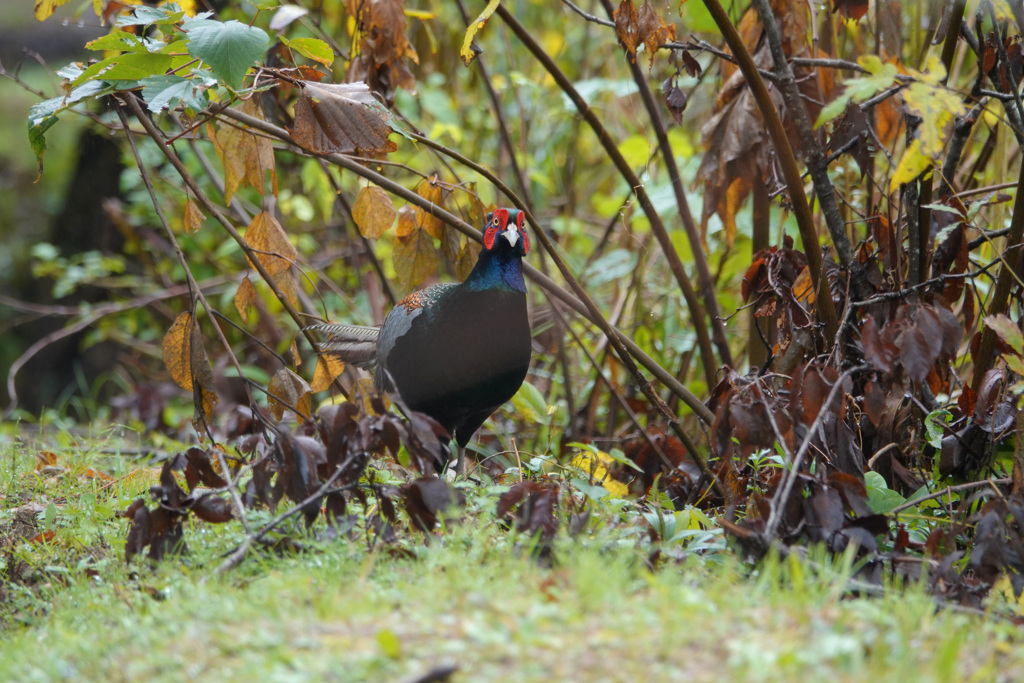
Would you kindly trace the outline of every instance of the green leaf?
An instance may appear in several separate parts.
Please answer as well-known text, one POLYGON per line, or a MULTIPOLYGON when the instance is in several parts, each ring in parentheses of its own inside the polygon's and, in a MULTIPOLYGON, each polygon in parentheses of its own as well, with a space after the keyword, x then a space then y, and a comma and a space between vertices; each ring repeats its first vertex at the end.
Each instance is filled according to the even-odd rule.
POLYGON ((529 422, 534 423, 539 423, 546 422, 545 417, 547 413, 547 405, 543 396, 537 388, 528 382, 524 382, 517 393, 511 399, 516 412, 529 422))
POLYGON ((821 112, 815 124, 818 127, 836 118, 844 112, 849 101, 853 100, 858 103, 864 102, 884 90, 892 86, 895 82, 898 70, 894 64, 884 63, 876 56, 869 55, 858 59, 858 63, 869 72, 868 76, 846 80, 844 92, 825 107, 821 112))
POLYGON ((208 105, 209 101, 205 93, 206 89, 216 84, 214 79, 186 78, 175 75, 162 75, 143 79, 139 82, 143 87, 142 94, 150 111, 158 113, 168 108, 174 108, 177 104, 182 103, 194 113, 204 110, 208 105))
MULTIPOLYGON (((47 147, 45 140, 45 134, 58 120, 56 114, 60 111, 85 98, 105 93, 112 89, 104 83, 96 81, 74 89, 66 96, 48 99, 31 107, 28 116, 28 134, 31 147, 36 155, 39 175, 41 176, 43 165, 42 159, 47 147)), ((58 75, 65 77, 79 73, 80 68, 73 64, 58 71, 58 75)))
POLYGON ((388 657, 394 659, 398 659, 401 654, 401 643, 397 635, 390 629, 385 628, 377 632, 377 642, 383 653, 388 657))
POLYGON ((329 45, 324 41, 317 39, 305 37, 289 40, 282 38, 282 40, 287 46, 306 57, 310 59, 330 67, 334 60, 335 56, 333 51, 329 45))
MULTIPOLYGON (((149 25, 168 25, 180 22, 185 15, 176 4, 172 3, 159 7, 139 6, 129 15, 122 15, 117 18, 116 26, 149 25)), ((211 16, 211 12, 206 12, 196 18, 211 16)))
POLYGON ((37 158, 37 166, 38 170, 37 181, 41 176, 43 169, 43 157, 47 148, 45 138, 45 134, 58 120, 57 115, 50 115, 34 125, 30 119, 28 127, 30 145, 37 158))
POLYGON ((620 449, 612 448, 607 453, 614 461, 627 466, 643 474, 644 470, 638 466, 635 462, 624 454, 620 449))
POLYGON ((125 52, 147 52, 149 51, 146 45, 139 37, 132 33, 115 29, 110 33, 95 40, 86 43, 85 47, 90 50, 97 51, 115 50, 125 52))
POLYGON ((225 22, 204 19, 185 21, 183 28, 189 37, 188 51, 191 56, 202 59, 225 84, 235 90, 241 89, 246 74, 249 68, 262 60, 270 42, 269 36, 260 28, 251 27, 234 20, 225 22))
POLYGON ((876 472, 870 471, 865 474, 865 482, 868 494, 868 503, 874 513, 879 514, 887 514, 907 501, 896 492, 889 489, 886 485, 884 478, 876 472))
POLYGON ((593 500, 599 500, 602 498, 607 497, 610 493, 607 489, 600 485, 595 485, 577 477, 572 477, 570 481, 572 485, 589 498, 593 500))
POLYGON ((952 422, 953 416, 948 410, 941 409, 934 411, 927 416, 925 423, 928 443, 935 448, 941 450, 942 446, 942 441, 946 431, 944 427, 952 422))

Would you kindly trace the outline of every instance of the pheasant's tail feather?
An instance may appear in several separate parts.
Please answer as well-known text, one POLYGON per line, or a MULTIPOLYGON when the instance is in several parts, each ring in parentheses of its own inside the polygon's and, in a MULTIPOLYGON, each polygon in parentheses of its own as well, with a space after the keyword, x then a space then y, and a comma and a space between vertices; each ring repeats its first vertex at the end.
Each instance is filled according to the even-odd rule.
POLYGON ((317 344, 318 350, 325 353, 329 353, 337 356, 346 362, 368 370, 373 370, 376 362, 376 351, 377 341, 380 334, 380 328, 341 324, 318 324, 307 328, 327 338, 322 342, 317 344))

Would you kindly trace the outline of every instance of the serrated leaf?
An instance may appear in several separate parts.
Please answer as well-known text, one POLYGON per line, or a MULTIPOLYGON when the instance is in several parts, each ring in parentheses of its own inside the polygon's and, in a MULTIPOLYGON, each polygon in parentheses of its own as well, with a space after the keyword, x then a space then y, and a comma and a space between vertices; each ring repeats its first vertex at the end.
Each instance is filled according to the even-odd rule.
POLYGON ((148 52, 146 45, 139 37, 132 33, 125 31, 115 29, 110 33, 85 44, 85 48, 94 51, 104 51, 113 50, 125 52, 148 52))
POLYGON ((262 60, 270 43, 269 36, 261 28, 251 27, 234 20, 223 22, 206 19, 198 19, 184 22, 183 28, 189 37, 188 51, 191 56, 202 59, 225 84, 235 90, 242 89, 245 76, 249 69, 262 60))
MULTIPOLYGON (((116 26, 153 25, 166 25, 178 23, 185 17, 185 13, 173 4, 160 7, 140 6, 134 8, 132 13, 119 15, 116 22, 116 26)), ((196 19, 211 16, 210 11, 196 16, 196 19)))
POLYGON ((28 118, 30 125, 38 125, 54 114, 86 98, 98 95, 108 89, 107 85, 98 81, 89 83, 74 89, 67 96, 48 99, 31 107, 28 118))
POLYGON ((899 73, 897 65, 889 63, 883 63, 877 56, 869 55, 857 59, 858 63, 868 71, 869 75, 861 77, 848 79, 844 84, 844 91, 830 103, 823 108, 815 124, 818 127, 834 119, 845 111, 850 100, 861 103, 889 88, 896 82, 896 78, 899 73))
POLYGON ((393 202, 387 192, 376 186, 369 185, 361 189, 352 208, 352 216, 362 235, 369 239, 379 239, 384 233, 393 224, 396 214, 393 202))
POLYGON ((941 86, 941 82, 946 76, 946 68, 936 54, 929 58, 927 71, 923 72, 908 70, 917 80, 902 92, 906 109, 912 114, 920 118, 920 122, 914 130, 914 138, 901 159, 890 183, 890 192, 895 191, 900 185, 913 181, 939 159, 944 152, 948 130, 953 119, 966 114, 966 106, 958 94, 941 86))
POLYGON ((165 109, 172 109, 180 103, 195 114, 202 111, 208 106, 209 101, 205 91, 217 82, 193 77, 186 78, 178 75, 171 74, 150 77, 139 80, 142 87, 142 95, 147 104, 147 108, 154 113, 159 113, 165 109))
POLYGON ((301 92, 295 107, 295 118, 291 133, 295 142, 305 149, 320 153, 388 153, 397 150, 397 144, 390 140, 392 114, 376 100, 365 83, 328 84, 300 80, 301 92))

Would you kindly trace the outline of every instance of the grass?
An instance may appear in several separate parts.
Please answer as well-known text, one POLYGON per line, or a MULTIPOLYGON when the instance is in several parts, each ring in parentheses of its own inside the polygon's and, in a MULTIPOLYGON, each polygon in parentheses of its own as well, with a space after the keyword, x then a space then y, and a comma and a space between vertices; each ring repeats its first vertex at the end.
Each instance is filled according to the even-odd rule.
MULTIPOLYGON (((363 540, 327 543, 304 537, 305 553, 251 558, 224 577, 213 573, 218 557, 241 539, 239 524, 191 525, 185 532, 191 550, 186 558, 126 567, 122 559, 126 521, 112 516, 150 486, 149 471, 118 456, 103 455, 114 437, 57 444, 61 475, 35 473, 35 447, 9 441, 2 449, 0 533, 4 534, 0 602, 0 681, 179 681, 185 679, 285 681, 411 681, 438 666, 457 665, 453 681, 884 680, 916 681, 1017 680, 1024 671, 1024 636, 1008 621, 940 609, 915 587, 872 598, 851 598, 844 589, 849 566, 820 556, 813 565, 792 559, 766 562, 753 571, 725 551, 648 571, 644 559, 651 549, 631 527, 606 519, 594 533, 558 542, 555 567, 544 568, 530 558, 527 540, 496 526, 491 497, 471 494, 464 523, 451 525, 427 544, 411 533, 402 539, 403 552, 369 550, 363 540), (42 503, 38 524, 56 531, 50 542, 11 541, 13 510, 30 495, 42 503), (108 472, 117 482, 87 477, 88 468, 108 472)), ((599 514, 616 515, 610 505, 599 514)))

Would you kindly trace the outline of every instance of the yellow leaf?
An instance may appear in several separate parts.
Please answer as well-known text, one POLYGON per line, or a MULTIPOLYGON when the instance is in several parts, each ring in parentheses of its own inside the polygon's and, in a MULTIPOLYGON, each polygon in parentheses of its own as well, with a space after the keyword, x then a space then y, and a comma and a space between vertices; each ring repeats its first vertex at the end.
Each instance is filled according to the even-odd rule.
POLYGON ((892 177, 889 188, 890 193, 897 191, 902 184, 911 182, 924 172, 932 164, 932 159, 922 152, 921 140, 915 138, 904 152, 892 177))
POLYGON ((193 427, 202 436, 206 431, 206 427, 212 418, 212 412, 218 398, 213 389, 213 376, 198 328, 190 312, 183 312, 175 320, 163 339, 162 346, 164 362, 173 380, 185 390, 192 391, 195 410, 193 418, 193 427))
POLYGON ((324 355, 318 356, 311 387, 313 392, 319 392, 328 388, 333 382, 343 371, 345 367, 345 363, 335 355, 324 355))
POLYGON ((608 453, 601 451, 594 453, 587 451, 581 451, 573 460, 571 464, 580 469, 593 481, 601 484, 615 498, 625 498, 628 494, 628 486, 610 476, 609 469, 615 466, 616 462, 608 453))
POLYGON ((352 208, 352 216, 362 235, 369 239, 377 239, 393 224, 397 212, 389 195, 381 188, 374 186, 367 186, 361 189, 352 208))
POLYGON ((811 278, 809 268, 804 267, 798 275, 792 286, 792 292, 795 298, 809 310, 812 310, 816 299, 816 293, 813 280, 811 278))
POLYGON ((360 378, 352 386, 349 396, 349 400, 354 404, 360 406, 360 412, 369 415, 374 415, 378 413, 373 406, 373 398, 377 396, 379 392, 376 389, 373 380, 368 378, 360 378))
POLYGON ((409 205, 405 205, 398 211, 398 222, 396 230, 396 237, 401 238, 406 238, 413 234, 418 228, 416 218, 418 210, 409 205))
POLYGON ((295 274, 293 270, 286 270, 274 276, 273 281, 291 305, 296 308, 299 306, 298 295, 298 287, 295 274))
POLYGON ((300 423, 310 416, 311 394, 311 387, 299 376, 288 368, 281 368, 271 380, 268 386, 268 406, 276 419, 280 421, 286 408, 297 413, 300 423))
POLYGON ((34 5, 34 16, 39 21, 44 21, 53 15, 54 11, 59 7, 67 3, 70 0, 37 0, 34 5))
POLYGON ((255 300, 256 293, 255 287, 247 275, 238 286, 234 299, 235 307, 244 323, 249 323, 249 310, 255 300))
POLYGON ((287 235, 278 221, 270 214, 264 211, 254 217, 246 231, 245 238, 250 247, 255 251, 258 259, 272 278, 288 270, 297 257, 297 251, 288 239, 287 235))
POLYGON ((487 5, 477 18, 468 27, 465 35, 463 44, 460 50, 460 56, 465 65, 468 67, 476 57, 476 52, 473 48, 473 42, 477 33, 485 26, 489 18, 498 7, 500 0, 490 0, 487 5))
POLYGON ((188 200, 186 204, 183 221, 186 232, 191 233, 197 232, 200 228, 205 217, 200 210, 194 201, 188 200))
POLYGON ((182 388, 189 391, 193 389, 191 363, 192 317, 191 312, 182 312, 175 320, 162 340, 163 359, 172 379, 182 388))
POLYGON ((417 230, 412 236, 396 240, 393 252, 393 260, 397 279, 402 286, 410 289, 419 284, 436 269, 437 257, 432 238, 423 230, 417 230))

